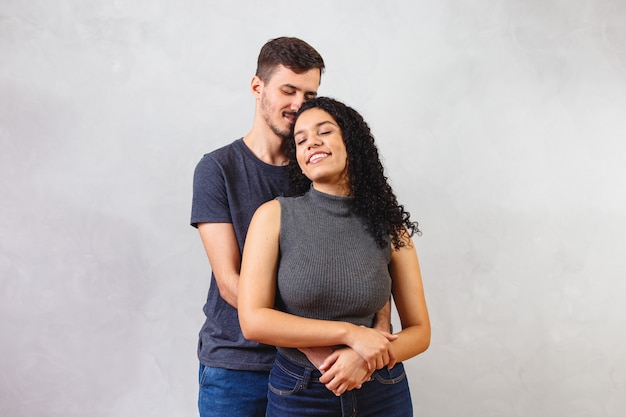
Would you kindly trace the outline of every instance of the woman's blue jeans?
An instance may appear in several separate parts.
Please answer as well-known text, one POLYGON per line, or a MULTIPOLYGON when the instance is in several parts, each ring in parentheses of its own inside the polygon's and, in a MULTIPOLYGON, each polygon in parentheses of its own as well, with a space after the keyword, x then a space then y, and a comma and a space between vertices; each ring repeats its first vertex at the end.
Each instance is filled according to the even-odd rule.
POLYGON ((413 417, 413 412, 408 383, 403 365, 399 363, 390 370, 384 368, 375 372, 371 381, 364 383, 361 389, 346 392, 338 397, 328 390, 323 383, 319 382, 320 372, 314 368, 307 368, 297 365, 278 354, 276 361, 270 373, 269 383, 267 417, 290 417, 297 416, 326 417, 413 417))

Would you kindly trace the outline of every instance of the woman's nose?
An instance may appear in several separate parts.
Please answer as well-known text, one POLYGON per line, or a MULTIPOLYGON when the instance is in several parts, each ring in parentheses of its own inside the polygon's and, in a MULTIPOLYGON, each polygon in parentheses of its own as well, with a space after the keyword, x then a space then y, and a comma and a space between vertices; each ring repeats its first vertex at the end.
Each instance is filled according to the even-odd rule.
POLYGON ((309 139, 309 148, 314 148, 319 146, 320 144, 321 146, 321 141, 319 137, 316 135, 311 135, 311 137, 309 139))

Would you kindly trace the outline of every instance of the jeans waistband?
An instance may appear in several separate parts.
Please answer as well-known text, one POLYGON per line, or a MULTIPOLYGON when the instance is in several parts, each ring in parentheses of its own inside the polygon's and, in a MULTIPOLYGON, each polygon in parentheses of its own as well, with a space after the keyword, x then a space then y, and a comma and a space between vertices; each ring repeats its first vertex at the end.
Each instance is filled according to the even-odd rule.
POLYGON ((308 383, 309 382, 319 382, 319 379, 322 375, 320 371, 316 368, 312 366, 304 366, 295 363, 279 353, 277 353, 275 362, 275 366, 279 367, 285 372, 291 375, 295 378, 301 378, 308 383))

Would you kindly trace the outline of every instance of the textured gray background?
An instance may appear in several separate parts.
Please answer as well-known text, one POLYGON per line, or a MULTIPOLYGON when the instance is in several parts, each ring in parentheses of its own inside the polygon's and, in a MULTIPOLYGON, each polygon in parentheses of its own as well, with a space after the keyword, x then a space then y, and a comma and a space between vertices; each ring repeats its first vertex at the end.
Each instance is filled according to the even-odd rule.
POLYGON ((417 416, 434 417, 584 417, 626 415, 626 255, 626 2, 602 0, 290 1, 56 0, 0 0, 0 416, 60 416, 135 417, 195 415, 197 366, 195 348, 210 271, 196 231, 189 226, 192 170, 203 153, 242 136, 251 125, 254 103, 248 89, 259 47, 272 36, 291 35, 306 39, 323 54, 328 68, 319 93, 340 98, 363 113, 375 132, 393 186, 424 232, 418 243, 434 333, 429 351, 407 363, 417 416))

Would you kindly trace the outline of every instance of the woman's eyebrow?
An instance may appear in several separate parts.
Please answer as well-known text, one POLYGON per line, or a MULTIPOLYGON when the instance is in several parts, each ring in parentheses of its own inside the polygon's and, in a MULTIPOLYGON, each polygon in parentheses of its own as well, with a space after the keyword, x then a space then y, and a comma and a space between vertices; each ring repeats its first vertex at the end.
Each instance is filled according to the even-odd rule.
MULTIPOLYGON (((334 126, 336 126, 332 121, 328 120, 324 120, 315 124, 314 127, 318 128, 323 125, 326 124, 330 124, 334 126)), ((304 130, 302 129, 295 132, 294 131, 294 136, 295 136, 303 132, 304 130)))

